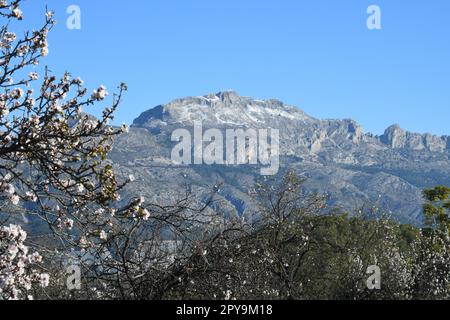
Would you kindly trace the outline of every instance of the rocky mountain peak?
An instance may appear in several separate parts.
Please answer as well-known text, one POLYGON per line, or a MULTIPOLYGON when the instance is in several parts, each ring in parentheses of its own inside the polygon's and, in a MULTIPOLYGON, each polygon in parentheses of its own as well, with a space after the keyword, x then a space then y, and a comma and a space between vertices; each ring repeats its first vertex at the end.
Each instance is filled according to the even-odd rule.
POLYGON ((240 101, 242 99, 241 98, 237 92, 230 90, 228 91, 226 91, 220 92, 214 95, 208 95, 211 99, 215 99, 213 98, 217 97, 225 104, 233 104, 240 101))
POLYGON ((175 100, 167 104, 158 106, 141 114, 134 122, 133 126, 138 127, 149 127, 179 123, 188 124, 197 121, 201 121, 207 125, 223 126, 224 125, 250 127, 260 127, 281 122, 285 120, 290 121, 316 121, 296 107, 286 105, 277 99, 259 100, 241 96, 236 91, 223 91, 218 93, 201 96, 184 98, 175 100))
POLYGON ((386 129, 384 133, 380 138, 381 142, 385 143, 393 148, 404 148, 406 144, 406 131, 401 128, 399 124, 394 124, 386 129))
POLYGON ((449 138, 445 136, 442 137, 430 134, 429 133, 423 134, 409 132, 403 129, 397 124, 395 124, 387 128, 384 133, 380 138, 381 142, 395 149, 427 150, 434 152, 442 152, 449 148, 449 138))

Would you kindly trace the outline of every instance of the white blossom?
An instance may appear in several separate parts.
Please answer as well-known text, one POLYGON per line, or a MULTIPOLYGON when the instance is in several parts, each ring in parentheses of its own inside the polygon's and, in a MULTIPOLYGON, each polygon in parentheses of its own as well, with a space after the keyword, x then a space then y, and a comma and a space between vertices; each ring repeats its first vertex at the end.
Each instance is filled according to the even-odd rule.
POLYGON ((96 90, 95 89, 91 97, 94 100, 99 101, 103 100, 108 96, 108 92, 106 91, 106 87, 102 85, 96 90))
POLYGON ((19 20, 22 20, 23 18, 23 14, 21 10, 18 8, 16 8, 12 10, 12 13, 14 16, 15 17, 19 20))
POLYGON ((32 289, 33 283, 42 287, 48 287, 50 279, 48 274, 41 274, 35 270, 34 264, 42 262, 41 256, 37 253, 28 254, 29 250, 24 244, 27 237, 26 232, 19 226, 13 224, 8 226, 0 227, 0 252, 6 252, 7 254, 0 255, 0 300, 5 299, 13 300, 22 299, 32 299, 32 296, 27 292, 32 289))

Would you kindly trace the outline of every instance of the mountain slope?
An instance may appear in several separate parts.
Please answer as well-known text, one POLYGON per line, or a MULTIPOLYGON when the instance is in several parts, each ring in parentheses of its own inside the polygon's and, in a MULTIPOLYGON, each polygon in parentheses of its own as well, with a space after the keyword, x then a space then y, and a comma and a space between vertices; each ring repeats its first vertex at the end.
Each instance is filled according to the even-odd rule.
POLYGON ((171 141, 172 132, 183 127, 191 132, 195 121, 202 121, 204 129, 215 128, 222 130, 240 128, 264 129, 271 128, 280 130, 281 175, 286 169, 292 169, 308 177, 305 189, 330 194, 330 204, 352 209, 368 203, 375 203, 390 211, 402 222, 417 224, 421 222, 421 189, 440 184, 450 185, 450 138, 406 132, 397 125, 391 127, 381 136, 364 133, 362 128, 353 120, 320 120, 309 116, 296 107, 288 106, 277 100, 258 100, 240 96, 234 92, 221 92, 200 97, 189 97, 158 106, 142 114, 134 121, 130 133, 119 138, 116 143, 111 158, 118 167, 118 172, 123 175, 134 174, 138 179, 132 186, 130 192, 137 191, 156 201, 167 201, 182 193, 182 181, 192 185, 197 194, 206 194, 210 187, 223 182, 223 187, 218 195, 223 199, 221 209, 229 214, 248 214, 253 207, 249 192, 256 181, 262 178, 257 167, 246 165, 236 166, 174 165, 170 157, 172 149, 176 143, 171 141))

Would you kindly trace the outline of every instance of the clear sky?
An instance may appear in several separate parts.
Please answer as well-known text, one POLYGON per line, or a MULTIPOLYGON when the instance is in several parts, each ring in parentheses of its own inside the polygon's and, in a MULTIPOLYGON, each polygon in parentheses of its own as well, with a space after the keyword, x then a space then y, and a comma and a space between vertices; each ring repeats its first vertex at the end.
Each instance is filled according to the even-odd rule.
POLYGON ((150 108, 177 98, 232 89, 243 95, 258 98, 276 98, 293 105, 318 118, 354 118, 368 131, 379 134, 390 124, 399 123, 407 130, 450 135, 450 0, 444 0, 270 0, 60 0, 28 0, 23 9, 29 24, 38 27, 43 18, 45 4, 55 11, 59 23, 50 36, 50 55, 44 60, 54 72, 61 73, 66 70, 84 79, 90 89, 104 83, 110 90, 124 80, 130 87, 117 116, 117 123, 131 123, 140 113, 150 108), (381 8, 382 30, 370 30, 366 27, 367 7, 374 3, 381 8), (67 7, 74 4, 81 8, 81 30, 70 30, 66 27, 67 7))

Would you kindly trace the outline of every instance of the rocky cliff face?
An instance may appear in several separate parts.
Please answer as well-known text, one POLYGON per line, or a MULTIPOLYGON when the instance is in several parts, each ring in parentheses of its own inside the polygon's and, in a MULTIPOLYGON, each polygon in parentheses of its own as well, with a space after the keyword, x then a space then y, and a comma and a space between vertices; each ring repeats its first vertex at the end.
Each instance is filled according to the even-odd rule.
POLYGON ((172 199, 181 191, 181 180, 193 186, 199 194, 205 193, 209 187, 223 181, 224 186, 220 194, 224 208, 232 214, 246 214, 252 207, 248 192, 260 177, 259 172, 254 166, 208 166, 204 165, 180 166, 174 165, 169 157, 175 143, 170 141, 173 130, 184 128, 191 130, 195 121, 201 121, 205 129, 216 128, 221 130, 238 128, 251 129, 273 128, 280 131, 281 175, 285 169, 293 169, 308 177, 306 189, 330 194, 330 204, 352 209, 367 203, 376 203, 394 214, 402 222, 421 223, 421 189, 440 184, 450 185, 450 138, 406 132, 399 125, 390 126, 381 137, 366 133, 354 120, 321 120, 311 117, 295 107, 286 105, 278 100, 258 100, 240 96, 234 92, 222 92, 204 96, 179 99, 165 105, 158 106, 142 114, 135 120, 130 133, 118 139, 111 157, 118 167, 118 171, 124 175, 132 173, 139 179, 131 188, 161 202, 172 199))
POLYGON ((386 129, 385 133, 380 137, 380 141, 395 149, 425 150, 433 152, 444 152, 450 150, 450 137, 445 136, 441 137, 430 134, 420 134, 408 132, 404 130, 398 125, 394 125, 386 129))

